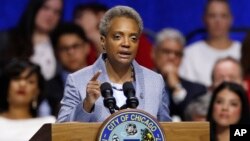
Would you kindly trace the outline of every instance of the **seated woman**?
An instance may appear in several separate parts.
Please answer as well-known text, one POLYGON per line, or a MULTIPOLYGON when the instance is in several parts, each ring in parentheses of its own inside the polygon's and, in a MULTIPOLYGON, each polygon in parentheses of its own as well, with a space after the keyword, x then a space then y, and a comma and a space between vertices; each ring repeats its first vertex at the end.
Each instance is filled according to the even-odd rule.
POLYGON ((27 61, 21 60, 12 60, 6 67, 3 73, 0 86, 1 87, 0 102, 0 107, 1 111, 0 116, 0 131, 1 133, 0 140, 29 140, 38 130, 43 124, 47 123, 51 123, 55 122, 55 117, 49 117, 37 118, 37 107, 41 103, 43 87, 44 80, 40 72, 40 67, 31 63, 27 61))
POLYGON ((211 137, 211 141, 229 141, 230 134, 230 130, 229 126, 233 124, 243 124, 250 123, 250 116, 249 105, 246 97, 246 93, 243 87, 235 83, 229 82, 223 82, 222 84, 217 87, 214 91, 209 108, 207 119, 211 123, 210 130, 211 137))

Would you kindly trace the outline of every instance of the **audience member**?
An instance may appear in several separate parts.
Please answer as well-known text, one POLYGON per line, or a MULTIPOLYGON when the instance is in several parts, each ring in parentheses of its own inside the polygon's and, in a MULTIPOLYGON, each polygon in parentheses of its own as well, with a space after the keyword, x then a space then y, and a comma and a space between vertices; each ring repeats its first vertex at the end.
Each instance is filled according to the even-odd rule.
MULTIPOLYGON (((96 54, 94 55, 99 56, 103 51, 102 47, 101 49, 100 40, 100 34, 98 28, 100 21, 104 14, 108 9, 105 5, 97 3, 85 3, 87 4, 83 4, 77 5, 74 11, 74 21, 77 25, 81 26, 84 31, 85 31, 88 38, 91 42, 96 50, 96 54)), ((94 59, 93 62, 95 61, 94 59)))
POLYGON ((50 32, 54 29, 60 20, 62 12, 63 0, 30 0, 28 5, 21 17, 19 22, 16 28, 12 29, 9 33, 8 43, 8 47, 6 47, 4 52, 1 56, 5 62, 6 61, 10 60, 8 59, 15 58, 28 59, 32 61, 32 62, 41 66, 41 70, 44 77, 47 80, 51 79, 55 75, 56 69, 56 60, 54 56, 53 51, 49 37, 50 32))
POLYGON ((214 90, 210 104, 208 112, 207 119, 211 124, 210 128, 211 140, 212 141, 229 141, 230 134, 230 130, 229 126, 233 124, 249 124, 250 122, 250 114, 248 101, 246 97, 246 93, 242 86, 236 83, 228 82, 223 82, 214 90))
POLYGON ((189 102, 198 97, 201 95, 206 93, 206 87, 200 84, 194 83, 186 80, 180 77, 178 74, 179 67, 182 60, 183 51, 183 47, 185 44, 185 40, 182 34, 178 31, 174 29, 169 28, 165 29, 164 29, 157 34, 156 41, 156 46, 154 51, 154 55, 153 55, 156 68, 157 71, 162 74, 162 75, 165 80, 166 86, 170 96, 170 113, 172 116, 175 115, 180 116, 182 120, 186 120, 184 117, 184 112, 186 107, 189 102))
POLYGON ((75 121, 93 122, 100 121, 104 121, 110 114, 107 108, 104 107, 103 100, 100 90, 100 83, 107 82, 111 83, 115 99, 118 107, 121 107, 125 104, 126 98, 123 93, 122 84, 128 81, 132 82, 134 84, 139 104, 137 108, 145 111, 156 117, 161 121, 170 121, 168 105, 169 101, 168 96, 165 90, 164 81, 160 75, 139 65, 134 59, 137 52, 140 35, 143 29, 143 24, 140 15, 132 8, 125 6, 116 6, 107 11, 103 17, 100 24, 101 42, 102 47, 105 51, 105 53, 100 55, 97 61, 92 65, 74 73, 69 75, 66 84, 63 98, 61 102, 62 106, 59 113, 58 122, 75 121))
POLYGON ((238 60, 240 59, 240 53, 241 47, 240 42, 236 41, 232 41, 229 36, 230 28, 232 24, 232 16, 228 2, 225 0, 209 0, 206 6, 205 11, 204 20, 208 35, 206 40, 199 41, 192 44, 185 49, 185 52, 183 62, 181 66, 180 73, 181 76, 191 81, 199 82, 209 87, 210 87, 212 83, 211 79, 211 75, 213 67, 215 63, 219 58, 223 58, 229 56, 234 58, 238 60))
POLYGON ((228 57, 224 58, 217 60, 212 71, 212 75, 211 77, 212 81, 212 85, 211 90, 213 90, 214 89, 224 81, 227 81, 236 83, 241 85, 244 86, 242 73, 242 69, 239 61, 231 57, 228 57))
POLYGON ((185 119, 187 121, 206 121, 206 118, 209 104, 210 100, 210 96, 209 98, 208 95, 203 95, 193 100, 188 104, 186 109, 184 113, 185 119))
MULTIPOLYGON (((74 13, 74 19, 75 23, 79 25, 86 31, 87 37, 91 40, 92 46, 90 54, 88 58, 88 63, 91 64, 95 61, 100 54, 104 52, 100 44, 100 35, 98 31, 98 26, 102 17, 107 10, 108 9, 105 5, 96 3, 88 3, 86 4, 79 5, 75 8, 74 13)), ((151 42, 148 39, 146 35, 142 31, 142 33, 139 40, 139 45, 138 52, 136 58, 139 64, 146 67, 150 69, 153 69, 153 62, 151 58, 151 54, 152 46, 151 42)))
MULTIPOLYGON (((212 86, 208 90, 206 94, 199 98, 203 99, 206 101, 210 102, 211 97, 214 90, 216 88, 223 82, 225 81, 229 82, 233 82, 243 86, 244 88, 245 86, 245 85, 243 81, 242 72, 242 70, 239 61, 231 57, 227 57, 225 58, 219 59, 215 64, 213 69, 211 78, 212 80, 212 86)), ((195 101, 192 101, 189 105, 202 104, 200 105, 202 108, 203 104, 195 101)), ((189 118, 192 114, 192 110, 187 110, 186 113, 187 116, 188 114, 189 118), (191 113, 189 113, 190 111, 191 113)), ((190 105, 186 106, 189 107, 189 106, 190 105)), ((208 110, 207 108, 206 112, 208 110)))
POLYGON ((28 61, 20 60, 13 60, 5 67, 3 74, 0 87, 1 87, 0 104, 1 113, 0 114, 0 131, 1 133, 0 140, 29 140, 32 136, 43 124, 55 122, 55 117, 50 117, 52 116, 40 118, 37 117, 37 108, 41 102, 43 90, 44 80, 40 72, 40 67, 28 61))
POLYGON ((80 27, 72 23, 65 23, 56 28, 55 30, 52 34, 51 39, 54 49, 55 55, 59 63, 60 67, 59 71, 55 77, 49 81, 48 82, 45 89, 45 93, 49 103, 52 110, 51 110, 53 115, 57 116, 58 113, 60 108, 60 102, 63 96, 64 87, 68 74, 76 71, 87 66, 87 56, 89 52, 89 45, 88 40, 85 33, 84 32, 80 27))
POLYGON ((250 57, 250 31, 246 36, 242 44, 241 54, 241 58, 240 62, 242 67, 243 75, 244 80, 246 84, 249 102, 250 102, 250 61, 249 63, 250 57))

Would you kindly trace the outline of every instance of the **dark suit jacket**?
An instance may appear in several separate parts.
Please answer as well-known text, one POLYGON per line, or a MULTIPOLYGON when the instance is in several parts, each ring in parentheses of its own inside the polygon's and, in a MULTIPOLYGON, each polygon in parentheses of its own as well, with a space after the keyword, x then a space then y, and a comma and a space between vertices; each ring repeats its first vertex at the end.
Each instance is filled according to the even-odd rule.
POLYGON ((181 84, 183 87, 187 92, 187 94, 184 100, 176 105, 175 102, 174 104, 172 95, 173 91, 167 88, 168 92, 169 92, 170 100, 170 114, 172 115, 176 115, 180 116, 183 121, 185 121, 184 114, 184 112, 188 104, 193 100, 204 94, 206 94, 206 87, 200 84, 192 82, 186 80, 181 78, 181 84))
POLYGON ((60 102, 63 96, 64 88, 64 84, 62 78, 60 74, 57 74, 55 77, 47 82, 46 81, 45 90, 45 94, 46 98, 48 101, 51 109, 51 113, 52 115, 57 116, 60 109, 60 102))

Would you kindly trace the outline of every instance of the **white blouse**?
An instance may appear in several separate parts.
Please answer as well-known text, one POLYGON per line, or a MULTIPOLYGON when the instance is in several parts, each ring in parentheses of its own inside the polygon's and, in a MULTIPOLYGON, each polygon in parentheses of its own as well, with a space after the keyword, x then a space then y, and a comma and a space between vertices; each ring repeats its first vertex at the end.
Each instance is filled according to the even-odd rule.
POLYGON ((56 58, 55 58, 52 46, 50 42, 45 42, 37 44, 34 47, 34 54, 31 56, 30 61, 40 66, 41 68, 41 72, 45 79, 46 80, 48 80, 54 77, 56 72, 56 58))
POLYGON ((122 84, 112 83, 111 83, 113 91, 113 95, 116 100, 116 103, 118 107, 120 107, 124 105, 125 103, 126 105, 126 99, 127 99, 124 94, 122 87, 122 84))
POLYGON ((0 117, 0 141, 27 141, 41 128, 43 124, 48 123, 55 123, 56 118, 52 116, 48 116, 48 117, 37 118, 25 119, 16 120, 4 118, 5 117, 0 117))

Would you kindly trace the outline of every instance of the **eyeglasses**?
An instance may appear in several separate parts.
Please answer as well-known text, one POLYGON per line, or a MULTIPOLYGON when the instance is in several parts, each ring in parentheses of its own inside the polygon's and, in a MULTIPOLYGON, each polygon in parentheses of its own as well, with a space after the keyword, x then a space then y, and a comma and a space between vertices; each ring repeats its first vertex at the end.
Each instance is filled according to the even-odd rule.
POLYGON ((179 58, 181 58, 183 55, 183 51, 177 51, 169 49, 158 48, 160 49, 158 50, 161 54, 166 55, 171 55, 172 54, 179 58))
POLYGON ((84 43, 75 43, 75 44, 68 46, 64 46, 58 47, 58 50, 63 53, 69 52, 70 50, 74 50, 74 51, 79 49, 83 47, 84 45, 84 43))

